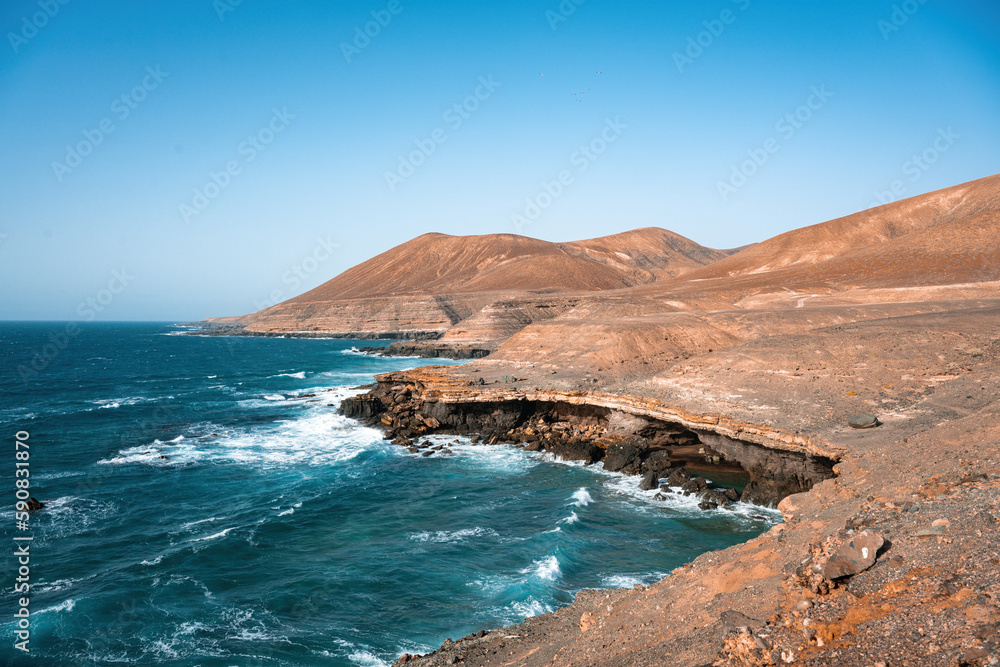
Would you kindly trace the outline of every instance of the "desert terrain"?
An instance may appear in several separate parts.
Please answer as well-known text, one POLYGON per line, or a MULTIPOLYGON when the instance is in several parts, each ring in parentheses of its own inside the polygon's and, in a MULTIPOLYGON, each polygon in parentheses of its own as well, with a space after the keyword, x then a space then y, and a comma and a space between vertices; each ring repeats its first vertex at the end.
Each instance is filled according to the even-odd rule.
POLYGON ((349 413, 379 424, 406 446, 425 432, 481 432, 505 442, 538 435, 536 424, 564 422, 563 436, 530 440, 534 446, 600 461, 625 442, 654 439, 649 424, 657 424, 672 459, 691 441, 744 468, 770 491, 750 500, 777 502, 785 521, 751 542, 701 556, 652 586, 580 593, 572 605, 514 626, 463 637, 426 656, 404 656, 398 664, 491 666, 758 665, 1000 665, 1000 176, 992 176, 782 234, 736 251, 708 249, 665 230, 648 228, 587 241, 555 244, 511 235, 464 237, 427 234, 363 263, 310 292, 258 313, 208 322, 218 333, 326 335, 405 339, 389 349, 433 356, 477 357, 462 366, 432 366, 381 376, 369 396, 346 407, 349 413), (787 471, 788 461, 831 464, 827 475, 787 471), (875 427, 852 429, 849 419, 868 415, 875 427))

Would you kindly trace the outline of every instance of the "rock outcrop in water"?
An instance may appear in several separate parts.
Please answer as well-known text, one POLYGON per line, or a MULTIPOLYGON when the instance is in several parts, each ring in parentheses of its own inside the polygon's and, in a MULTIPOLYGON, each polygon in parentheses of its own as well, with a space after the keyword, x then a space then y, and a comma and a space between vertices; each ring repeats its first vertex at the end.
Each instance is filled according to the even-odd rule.
MULTIPOLYGON (((343 400, 340 413, 384 429, 387 438, 405 446, 411 439, 432 433, 475 434, 483 443, 526 443, 564 459, 591 464, 602 461, 605 469, 644 477, 639 487, 649 490, 657 487, 660 477, 668 477, 672 468, 747 474, 741 500, 774 507, 785 496, 809 490, 815 484, 832 476, 833 459, 812 452, 775 449, 715 432, 710 424, 693 425, 655 418, 647 413, 656 405, 648 404, 644 416, 631 412, 633 406, 603 396, 603 405, 580 393, 569 395, 501 387, 456 389, 443 383, 436 373, 424 375, 418 370, 377 376, 377 385, 365 394, 343 400)), ((723 505, 722 499, 708 500, 705 505, 723 505)))

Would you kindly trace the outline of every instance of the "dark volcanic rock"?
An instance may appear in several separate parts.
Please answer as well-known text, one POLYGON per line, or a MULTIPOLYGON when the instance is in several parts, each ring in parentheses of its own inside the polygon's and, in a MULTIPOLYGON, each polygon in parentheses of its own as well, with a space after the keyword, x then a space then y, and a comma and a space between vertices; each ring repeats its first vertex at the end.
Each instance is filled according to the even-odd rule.
POLYGON ((700 493, 708 488, 708 482, 704 478, 699 477, 691 479, 681 485, 681 490, 685 495, 696 494, 700 493))
POLYGON ((590 464, 600 460, 604 455, 604 451, 592 442, 582 441, 557 441, 547 444, 546 449, 561 458, 568 460, 583 460, 585 463, 590 464))
POLYGON ((704 509, 714 509, 718 507, 727 507, 731 502, 724 491, 715 489, 708 489, 699 494, 701 501, 698 506, 704 509), (709 507, 701 507, 706 504, 709 507))
POLYGON ((640 465, 640 459, 643 449, 638 444, 630 440, 622 442, 615 442, 608 445, 603 464, 605 469, 613 472, 618 471, 628 472, 634 468, 637 472, 640 465))
POLYGON ((42 502, 33 497, 29 497, 27 504, 28 511, 35 511, 41 509, 45 506, 42 502))
POLYGON ((825 578, 832 580, 855 575, 871 567, 876 561, 878 550, 882 548, 884 540, 879 534, 869 531, 864 531, 854 537, 834 553, 823 567, 822 574, 825 578))
POLYGON ((660 475, 665 474, 671 467, 670 453, 666 450, 657 450, 649 453, 642 462, 641 466, 642 472, 655 472, 660 475))
POLYGON ((667 483, 671 486, 680 487, 690 480, 690 476, 684 468, 672 472, 667 479, 667 483))
POLYGON ((657 473, 653 471, 651 471, 644 474, 638 487, 643 490, 651 490, 657 488, 659 481, 657 473))

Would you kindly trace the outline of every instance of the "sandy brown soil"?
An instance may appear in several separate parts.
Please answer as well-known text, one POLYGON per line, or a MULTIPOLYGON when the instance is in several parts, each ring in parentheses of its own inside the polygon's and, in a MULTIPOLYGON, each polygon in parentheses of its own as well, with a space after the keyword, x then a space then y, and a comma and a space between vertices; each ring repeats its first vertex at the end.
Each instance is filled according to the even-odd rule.
POLYGON ((426 404, 527 401, 596 406, 653 418, 779 450, 837 459, 837 476, 780 502, 785 522, 746 544, 704 555, 649 588, 581 593, 572 606, 513 626, 448 643, 430 656, 402 660, 404 664, 489 666, 758 665, 1000 665, 1000 194, 999 174, 781 235, 734 253, 711 250, 661 230, 642 230, 584 242, 553 244, 508 235, 464 238, 427 235, 356 267, 309 294, 233 322, 251 332, 300 331, 421 337, 430 355, 456 348, 493 352, 459 367, 425 367, 392 379, 412 386, 426 404), (880 542, 871 568, 840 579, 828 579, 850 541, 880 542), (879 417, 876 429, 851 429, 847 421, 861 412, 879 417))
POLYGON ((413 372, 436 400, 468 400, 467 378, 482 377, 488 382, 510 373, 526 378, 518 389, 498 384, 481 390, 538 399, 547 394, 649 414, 651 409, 702 424, 721 424, 721 431, 788 449, 808 449, 838 456, 837 477, 781 502, 785 522, 750 543, 703 555, 650 588, 583 593, 572 606, 510 627, 448 645, 413 665, 759 665, 782 664, 863 665, 986 665, 1000 658, 1000 438, 1000 306, 1000 302, 939 303, 934 312, 884 317, 793 333, 763 336, 718 351, 685 358, 650 376, 556 371, 545 364, 487 358, 459 367, 436 367, 413 372), (818 564, 861 529, 877 532, 888 541, 873 568, 840 582, 806 580, 795 573, 811 555, 818 564), (859 411, 878 415, 883 425, 871 430, 850 429, 846 421, 859 411), (728 610, 748 616, 752 632, 739 632, 739 623, 722 621, 728 610))

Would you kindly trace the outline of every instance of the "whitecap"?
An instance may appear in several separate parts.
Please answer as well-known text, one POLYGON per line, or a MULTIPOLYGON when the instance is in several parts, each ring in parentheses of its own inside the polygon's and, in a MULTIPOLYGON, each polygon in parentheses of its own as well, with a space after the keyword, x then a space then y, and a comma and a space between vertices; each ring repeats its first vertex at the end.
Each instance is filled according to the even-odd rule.
POLYGON ((87 577, 63 579, 61 579, 50 582, 40 582, 31 585, 31 589, 35 594, 44 593, 51 593, 60 591, 65 589, 70 588, 80 582, 92 579, 95 575, 91 575, 87 577))
POLYGON ((34 612, 35 615, 51 612, 56 612, 71 611, 74 609, 76 602, 72 599, 68 599, 57 605, 34 612))
POLYGON ((587 506, 593 499, 585 487, 580 487, 572 496, 575 506, 587 506))
POLYGON ((223 531, 210 535, 192 539, 188 542, 198 542, 211 540, 223 537, 236 528, 232 527, 223 530, 223 531))
POLYGON ((551 555, 532 563, 532 566, 521 571, 522 574, 531 574, 541 579, 553 581, 561 576, 560 564, 556 555, 551 555))
POLYGON ((613 574, 601 575, 601 587, 606 588, 631 588, 639 584, 648 585, 659 581, 665 577, 667 573, 657 572, 643 574, 613 574))
POLYGON ((155 402, 162 398, 171 399, 175 397, 171 396, 156 397, 135 396, 131 397, 125 397, 109 399, 100 399, 89 402, 98 406, 97 409, 115 409, 124 406, 130 406, 148 402, 155 402))
POLYGON ((571 512, 569 516, 564 518, 560 520, 560 523, 564 523, 569 524, 575 523, 579 521, 579 516, 575 512, 571 512))
POLYGON ((286 401, 286 396, 279 394, 266 394, 262 397, 269 401, 286 401))
POLYGON ((269 376, 266 377, 270 378, 283 377, 287 377, 299 379, 305 379, 306 371, 298 371, 300 372, 288 373, 281 373, 269 376))
POLYGON ((499 537, 498 533, 492 529, 480 527, 476 527, 452 531, 425 531, 412 534, 409 539, 420 542, 443 543, 451 543, 463 541, 467 538, 484 536, 499 537))
POLYGON ((554 611, 551 606, 543 603, 532 597, 530 597, 525 600, 512 603, 509 607, 519 620, 536 616, 554 611))
POLYGON ((360 651, 356 651, 348 655, 349 659, 361 667, 391 667, 391 663, 376 656, 368 651, 362 650, 360 651))

